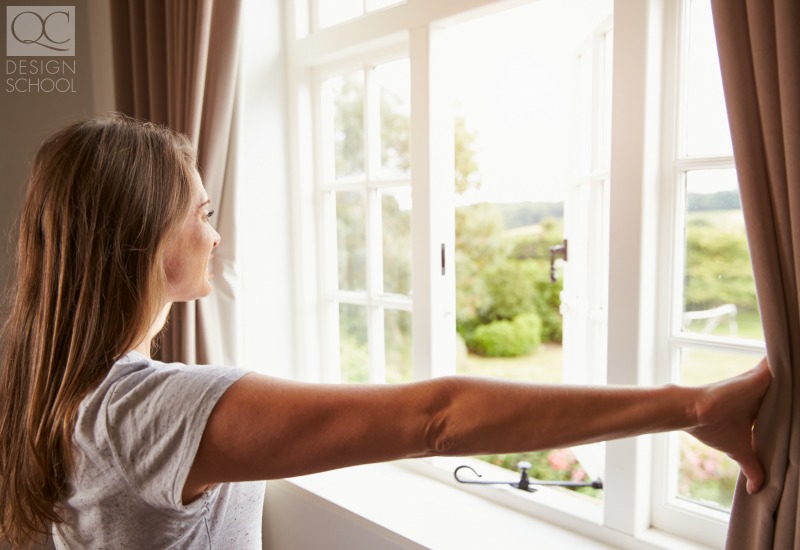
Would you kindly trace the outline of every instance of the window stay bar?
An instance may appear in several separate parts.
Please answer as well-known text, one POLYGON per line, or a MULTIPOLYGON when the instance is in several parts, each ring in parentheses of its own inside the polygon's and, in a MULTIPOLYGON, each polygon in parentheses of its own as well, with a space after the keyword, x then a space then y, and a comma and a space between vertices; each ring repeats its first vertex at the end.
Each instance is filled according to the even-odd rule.
POLYGON ((481 477, 471 466, 465 465, 461 465, 454 470, 454 478, 460 483, 467 484, 490 485, 508 485, 512 487, 532 493, 538 490, 531 485, 544 486, 549 486, 568 487, 572 488, 579 487, 591 487, 597 489, 603 489, 603 484, 602 480, 597 480, 585 482, 565 481, 546 481, 529 478, 528 471, 531 467, 530 462, 522 461, 517 464, 521 474, 519 481, 498 481, 476 480, 464 479, 459 477, 459 471, 463 469, 467 469, 473 472, 476 476, 481 477))

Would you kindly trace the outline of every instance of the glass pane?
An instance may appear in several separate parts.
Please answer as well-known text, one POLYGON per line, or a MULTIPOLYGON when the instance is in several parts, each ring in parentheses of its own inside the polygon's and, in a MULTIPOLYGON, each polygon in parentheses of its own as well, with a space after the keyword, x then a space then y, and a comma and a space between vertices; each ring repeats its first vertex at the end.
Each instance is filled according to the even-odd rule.
POLYGON ((346 383, 365 383, 369 381, 369 362, 367 316, 367 307, 347 304, 339 304, 341 380, 346 383))
POLYGON ((408 177, 410 164, 409 157, 410 85, 410 67, 408 58, 380 65, 375 68, 374 73, 380 92, 380 138, 381 164, 379 177, 386 178, 408 177))
POLYGON ((336 207, 339 290, 366 290, 366 235, 365 230, 366 203, 364 193, 359 191, 336 192, 336 207))
POLYGON ((386 382, 394 383, 410 382, 413 378, 411 332, 412 317, 410 312, 398 310, 385 310, 384 316, 385 320, 385 342, 386 382))
POLYGON ((764 340, 758 307, 748 244, 746 236, 735 169, 689 171, 686 175, 686 202, 684 299, 683 330, 687 332, 759 340, 764 340))
POLYGON ((334 118, 333 123, 333 138, 330 142, 334 149, 334 178, 339 179, 350 177, 364 175, 364 80, 362 70, 328 79, 327 84, 328 97, 332 103, 331 110, 334 118))
POLYGON ((684 74, 687 112, 685 119, 684 135, 686 139, 686 153, 691 156, 732 155, 732 147, 723 90, 710 3, 710 0, 691 0, 689 5, 688 24, 688 54, 684 74))
POLYGON ((320 28, 328 27, 358 17, 363 14, 363 0, 317 0, 318 20, 318 24, 320 28))
POLYGON ((382 214, 384 293, 411 294, 411 187, 404 187, 390 190, 385 190, 381 192, 382 214))
MULTIPOLYGON (((687 434, 682 434, 677 438, 679 447, 678 452, 680 462, 674 467, 678 468, 678 486, 675 492, 679 497, 716 508, 730 509, 739 469, 737 464, 722 453, 708 447, 687 434)), ((689 385, 700 385, 730 377, 750 369, 758 362, 759 358, 750 355, 719 351, 685 348, 681 348, 680 384, 689 385)))

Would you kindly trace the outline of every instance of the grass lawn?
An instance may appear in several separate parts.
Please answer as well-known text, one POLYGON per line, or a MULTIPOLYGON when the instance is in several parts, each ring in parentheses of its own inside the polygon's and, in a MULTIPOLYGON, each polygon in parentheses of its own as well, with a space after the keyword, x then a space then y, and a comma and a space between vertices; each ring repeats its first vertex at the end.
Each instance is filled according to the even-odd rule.
POLYGON ((543 383, 562 383, 562 350, 561 345, 552 343, 543 343, 536 351, 527 356, 512 358, 493 358, 481 357, 470 354, 462 347, 457 356, 457 373, 465 375, 484 376, 543 383))

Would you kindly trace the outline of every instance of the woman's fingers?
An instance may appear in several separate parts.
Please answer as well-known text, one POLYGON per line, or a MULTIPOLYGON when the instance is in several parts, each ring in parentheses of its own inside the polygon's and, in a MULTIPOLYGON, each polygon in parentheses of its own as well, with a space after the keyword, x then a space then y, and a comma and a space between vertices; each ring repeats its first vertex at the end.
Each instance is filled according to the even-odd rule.
POLYGON ((699 401, 697 410, 698 426, 687 431, 704 443, 725 452, 738 463, 747 480, 747 491, 752 494, 760 490, 765 476, 763 468, 755 453, 752 428, 771 378, 765 357, 757 367, 741 375, 706 387, 703 399, 699 401))

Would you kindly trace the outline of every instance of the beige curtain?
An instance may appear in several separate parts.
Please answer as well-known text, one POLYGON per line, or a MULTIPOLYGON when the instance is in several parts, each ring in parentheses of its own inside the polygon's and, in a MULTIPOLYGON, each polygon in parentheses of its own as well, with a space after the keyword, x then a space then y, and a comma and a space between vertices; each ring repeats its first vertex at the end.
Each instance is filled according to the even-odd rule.
POLYGON ((236 364, 238 358, 236 340, 238 314, 236 304, 238 281, 236 270, 236 216, 235 161, 237 114, 236 108, 241 0, 111 0, 111 8, 117 109, 126 114, 164 124, 188 135, 197 148, 201 175, 216 213, 212 219, 223 239, 214 254, 213 269, 215 276, 211 297, 195 302, 174 305, 168 326, 162 337, 159 355, 164 360, 192 363, 236 364))
POLYGON ((768 471, 767 485, 761 493, 748 497, 740 479, 732 512, 727 543, 731 549, 800 548, 800 506, 798 462, 800 458, 800 252, 800 3, 796 0, 712 0, 713 12, 726 100, 742 199, 770 365, 774 379, 757 422, 756 445, 768 471))

